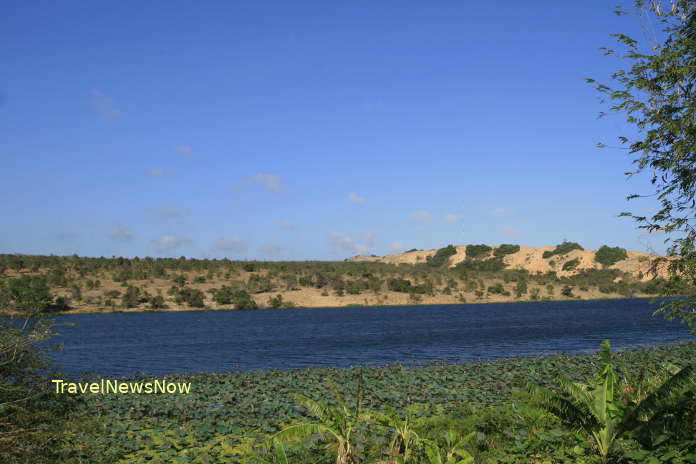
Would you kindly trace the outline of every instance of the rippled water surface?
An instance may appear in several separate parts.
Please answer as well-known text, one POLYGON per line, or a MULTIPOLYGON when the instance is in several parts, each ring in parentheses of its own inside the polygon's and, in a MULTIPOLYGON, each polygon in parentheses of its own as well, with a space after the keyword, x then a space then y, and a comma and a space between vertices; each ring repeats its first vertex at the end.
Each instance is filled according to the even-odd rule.
POLYGON ((682 325, 651 316, 657 306, 646 299, 589 301, 401 307, 292 309, 288 310, 174 312, 69 315, 57 317, 58 341, 64 343, 64 350, 53 356, 66 373, 73 374, 89 371, 105 376, 120 376, 143 372, 158 375, 189 372, 219 372, 273 368, 286 369, 313 366, 347 367, 361 364, 378 365, 400 361, 406 363, 422 363, 434 360, 465 361, 545 354, 556 352, 578 353, 596 350, 601 340, 609 338, 616 349, 680 342, 694 339, 682 325))

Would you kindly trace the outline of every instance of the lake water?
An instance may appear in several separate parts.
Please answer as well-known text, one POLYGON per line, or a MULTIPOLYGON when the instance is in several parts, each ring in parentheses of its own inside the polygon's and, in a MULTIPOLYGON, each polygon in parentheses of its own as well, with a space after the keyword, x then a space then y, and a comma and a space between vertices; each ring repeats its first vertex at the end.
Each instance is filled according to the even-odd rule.
POLYGON ((285 369, 315 366, 349 367, 356 365, 382 365, 399 361, 405 364, 425 363, 436 360, 466 362, 514 356, 529 356, 560 352, 577 353, 595 351, 603 339, 609 338, 616 349, 696 340, 683 325, 650 316, 657 306, 646 299, 427 306, 322 308, 278 310, 132 313, 69 315, 57 317, 58 342, 64 343, 64 350, 53 355, 64 372, 73 375, 86 371, 109 377, 130 375, 139 372, 158 375, 199 372, 226 372, 234 370, 285 369))

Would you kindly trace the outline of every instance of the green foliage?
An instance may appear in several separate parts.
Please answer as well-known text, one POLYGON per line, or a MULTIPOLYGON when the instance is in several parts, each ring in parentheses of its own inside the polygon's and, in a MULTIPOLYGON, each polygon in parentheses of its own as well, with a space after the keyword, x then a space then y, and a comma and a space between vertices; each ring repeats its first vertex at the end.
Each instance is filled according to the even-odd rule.
POLYGON ((140 303, 140 288, 129 285, 126 290, 126 291, 122 296, 121 300, 121 304, 123 308, 132 308, 137 307, 140 303))
POLYGON ((519 252, 521 246, 510 244, 502 244, 496 248, 493 253, 495 257, 502 257, 509 254, 513 254, 519 252))
MULTIPOLYGON (((590 463, 593 451, 585 436, 563 426, 559 419, 515 392, 530 382, 552 387, 559 372, 573 382, 592 383, 598 364, 595 356, 556 355, 547 357, 507 359, 486 363, 449 364, 439 363, 417 367, 392 366, 363 368, 363 403, 369 410, 361 408, 364 418, 353 430, 351 442, 355 456, 361 463, 398 462, 403 456, 390 457, 397 424, 409 421, 408 428, 419 437, 411 436, 408 463, 427 463, 426 441, 435 441, 444 459, 449 448, 444 434, 450 429, 461 438, 476 432, 462 447, 480 463, 526 463, 533 459, 539 462, 590 463), (392 426, 378 424, 371 412, 388 415, 390 409, 395 417, 392 426)), ((63 447, 78 449, 87 442, 107 455, 119 457, 103 460, 109 463, 150 462, 281 462, 271 437, 288 426, 304 423, 321 423, 305 407, 299 408, 294 395, 300 393, 315 402, 340 407, 326 381, 327 377, 345 389, 341 394, 345 404, 355 405, 359 369, 311 368, 307 369, 168 376, 167 380, 193 382, 195 395, 91 395, 85 397, 90 414, 100 419, 92 434, 66 437, 63 447)), ((676 413, 679 403, 674 401, 663 422, 655 422, 654 438, 667 434, 669 439, 658 442, 633 442, 644 438, 636 429, 623 436, 619 449, 631 444, 630 451, 636 458, 626 457, 622 464, 646 463, 651 456, 667 456, 670 451, 688 454, 696 422, 688 398, 676 395, 687 414, 680 418, 676 413)), ((693 362, 696 344, 685 344, 616 354, 614 360, 625 360, 625 368, 638 377, 657 380, 643 388, 645 398, 673 374, 660 376, 662 363, 670 362, 679 369, 693 362)), ((330 435, 314 435, 301 442, 282 442, 283 451, 289 463, 335 463, 337 447, 327 449, 323 444, 331 439, 330 435)), ((636 401, 632 397, 620 392, 620 401, 636 401)), ((621 392, 628 386, 619 377, 621 392)))
POLYGON ((527 280, 524 279, 520 279, 517 283, 514 290, 516 298, 520 298, 525 294, 527 293, 528 289, 528 285, 527 280))
POLYGON ((411 281, 406 279, 395 278, 387 280, 387 288, 392 291, 399 292, 410 292, 412 288, 411 281))
POLYGON ((470 464, 474 462, 474 458, 464 447, 473 437, 476 433, 472 432, 462 437, 452 430, 448 430, 444 435, 444 445, 442 450, 437 441, 428 441, 425 445, 425 449, 429 464, 470 464))
POLYGON ((602 459, 606 461, 608 457, 615 449, 617 440, 626 433, 638 428, 651 429, 651 419, 661 416, 665 409, 665 400, 674 399, 673 395, 678 394, 694 384, 694 370, 691 365, 680 370, 664 382, 661 386, 638 402, 623 402, 620 393, 620 382, 614 367, 614 356, 611 351, 609 341, 605 339, 599 352, 599 366, 592 382, 588 384, 572 381, 562 375, 557 380, 564 394, 530 385, 529 389, 535 396, 541 406, 558 417, 570 427, 580 430, 592 438, 602 459))
POLYGON ((153 309, 162 309, 166 308, 166 306, 164 298, 160 295, 155 295, 149 299, 150 308, 153 309))
MULTIPOLYGON (((666 264, 673 276, 679 276, 690 284, 696 283, 696 235, 694 202, 696 197, 696 165, 693 154, 696 143, 696 108, 693 104, 692 88, 696 79, 696 4, 693 0, 679 0, 666 7, 661 1, 651 2, 648 6, 639 1, 634 4, 643 21, 659 23, 663 29, 664 42, 643 44, 623 34, 612 34, 623 49, 619 54, 623 59, 629 60, 630 64, 612 74, 615 87, 597 83, 592 79, 586 79, 611 102, 610 110, 624 114, 628 123, 636 129, 634 139, 620 135, 619 140, 634 158, 635 169, 626 175, 632 176, 645 171, 649 172, 660 208, 650 217, 625 212, 620 215, 631 217, 644 229, 666 233, 667 240, 672 242, 668 252, 677 259, 655 261, 653 271, 666 264)), ((685 299, 664 302, 658 312, 664 313, 668 319, 679 319, 691 326, 696 334, 696 296, 692 293, 685 299)), ((613 50, 605 49, 608 55, 618 54, 613 50)), ((629 199, 639 198, 644 195, 630 195, 629 199)))
POLYGON ((42 276, 31 276, 25 275, 19 278, 13 278, 3 282, 0 280, 0 304, 4 307, 31 314, 45 311, 49 306, 52 300, 46 279, 42 276))
POLYGON ((467 258, 476 259, 483 258, 488 256, 493 249, 489 246, 484 244, 478 245, 467 245, 465 254, 467 258))
POLYGON ((437 250, 434 256, 429 260, 427 264, 432 267, 441 267, 449 263, 449 257, 456 254, 456 248, 452 245, 448 245, 448 246, 437 250))
MULTIPOLYGON (((289 301, 285 301, 282 296, 279 294, 274 297, 269 298, 268 306, 273 309, 284 309, 293 308, 294 304, 289 301)), ((246 308, 249 309, 255 309, 253 308, 246 308)), ((241 307, 236 309, 242 309, 241 307)))
POLYGON ((564 271, 568 271, 575 270, 579 264, 580 263, 579 259, 575 259, 567 261, 563 264, 562 269, 564 271))
POLYGON ((257 309, 257 305, 255 302, 247 292, 243 290, 236 290, 228 286, 224 286, 213 295, 214 300, 219 304, 224 305, 233 304, 236 309, 257 309))
POLYGON ((595 254, 595 261, 607 266, 611 266, 617 262, 627 259, 627 253, 625 249, 618 247, 609 247, 603 244, 595 254))
POLYGON ((205 296, 201 290, 184 287, 177 290, 175 296, 175 302, 178 304, 185 304, 190 307, 201 308, 205 306, 204 300, 205 296))
POLYGON ((252 274, 249 278, 247 284, 248 291, 252 293, 263 293, 273 291, 274 287, 269 276, 262 276, 258 274, 252 274))
POLYGON ((501 283, 496 283, 495 285, 491 286, 489 286, 487 290, 489 294, 496 294, 509 296, 511 292, 507 292, 501 283))
POLYGON ((331 406, 326 402, 313 400, 306 396, 299 394, 294 395, 297 402, 303 406, 314 417, 317 422, 313 423, 302 423, 288 426, 273 436, 278 441, 291 440, 317 434, 321 436, 329 436, 331 441, 335 441, 336 455, 336 464, 353 464, 358 461, 354 453, 353 435, 360 422, 365 421, 366 417, 362 410, 362 397, 363 393, 362 386, 363 378, 360 373, 355 400, 355 404, 351 409, 345 400, 344 395, 339 391, 334 383, 330 383, 330 387, 334 393, 334 400, 335 406, 331 406))
POLYGON ((461 271, 486 272, 498 272, 504 270, 506 267, 501 257, 496 257, 483 260, 479 260, 467 259, 457 264, 455 268, 461 271))
POLYGON ((569 242, 564 240, 561 244, 557 245, 554 250, 548 250, 543 253, 542 256, 544 259, 548 259, 554 256, 559 255, 564 255, 574 250, 583 250, 583 247, 579 244, 575 242, 569 242))
POLYGON ((561 294, 564 296, 571 298, 575 296, 573 293, 573 287, 569 285, 565 285, 561 291, 561 294))

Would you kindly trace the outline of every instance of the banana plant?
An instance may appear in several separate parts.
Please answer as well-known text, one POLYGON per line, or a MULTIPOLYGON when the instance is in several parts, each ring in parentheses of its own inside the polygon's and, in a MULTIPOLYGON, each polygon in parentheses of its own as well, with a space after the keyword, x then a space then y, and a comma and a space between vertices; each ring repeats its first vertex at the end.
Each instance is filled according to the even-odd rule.
POLYGON ((689 366, 682 369, 667 380, 658 388, 650 394, 641 394, 642 398, 639 402, 625 405, 619 393, 620 385, 614 369, 614 361, 609 340, 604 340, 599 350, 600 366, 591 384, 585 384, 571 381, 564 377, 559 377, 558 382, 564 394, 531 385, 529 389, 542 407, 558 417, 561 421, 578 430, 584 432, 592 438, 603 461, 607 460, 618 438, 625 433, 636 428, 649 421, 651 417, 658 413, 664 399, 676 391, 680 390, 692 380, 693 367, 689 366))
POLYGON ((352 443, 353 434, 358 425, 368 417, 361 409, 363 386, 362 373, 358 378, 358 384, 354 408, 349 408, 345 401, 344 397, 338 390, 333 382, 328 382, 330 387, 334 394, 336 402, 335 407, 324 401, 316 401, 306 396, 299 394, 294 395, 296 401, 306 409, 317 421, 312 423, 302 423, 289 426, 274 435, 273 439, 280 441, 298 439, 313 435, 320 435, 334 442, 332 446, 336 453, 336 464, 353 464, 357 462, 352 443))
POLYGON ((367 415, 370 421, 394 431, 389 446, 389 456, 391 462, 399 462, 406 463, 409 459, 412 446, 418 442, 419 438, 415 428, 420 425, 422 421, 416 416, 416 408, 412 406, 407 407, 405 417, 403 417, 395 410, 387 406, 384 413, 373 411, 368 412, 367 415))
POLYGON ((474 431, 462 437, 452 430, 448 430, 444 435, 445 446, 442 450, 436 441, 428 440, 423 440, 425 451, 429 464, 470 464, 474 462, 474 458, 464 447, 469 440, 475 435, 474 431))
POLYGON ((289 463, 285 449, 282 443, 276 439, 271 440, 271 445, 273 449, 272 454, 269 452, 270 456, 262 456, 254 452, 249 459, 248 457, 250 463, 257 464, 289 464, 289 463))

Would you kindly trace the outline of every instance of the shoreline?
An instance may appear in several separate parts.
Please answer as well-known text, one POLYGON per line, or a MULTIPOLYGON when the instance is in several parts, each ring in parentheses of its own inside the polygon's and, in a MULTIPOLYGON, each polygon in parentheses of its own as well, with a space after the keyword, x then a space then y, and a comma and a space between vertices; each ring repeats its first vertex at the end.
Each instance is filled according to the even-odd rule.
MULTIPOLYGON (((512 300, 483 301, 459 303, 429 303, 407 304, 380 304, 376 305, 352 304, 332 306, 328 305, 314 306, 297 306, 290 308, 260 308, 253 310, 226 308, 216 308, 206 307, 202 308, 188 307, 182 307, 159 309, 139 308, 108 310, 92 310, 88 309, 72 311, 60 311, 44 313, 47 317, 89 314, 129 314, 183 312, 226 311, 235 312, 239 311, 248 312, 273 310, 282 311, 297 309, 335 309, 368 308, 413 307, 440 306, 461 306, 491 304, 545 303, 565 302, 600 301, 617 300, 642 299, 680 298, 676 296, 663 297, 655 296, 642 296, 626 297, 620 296, 618 297, 585 298, 546 299, 536 300, 512 300)), ((0 315, 10 316, 22 313, 4 311, 0 311, 0 315)))

